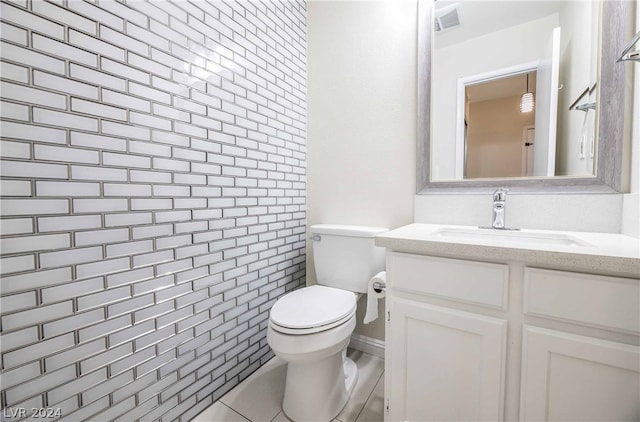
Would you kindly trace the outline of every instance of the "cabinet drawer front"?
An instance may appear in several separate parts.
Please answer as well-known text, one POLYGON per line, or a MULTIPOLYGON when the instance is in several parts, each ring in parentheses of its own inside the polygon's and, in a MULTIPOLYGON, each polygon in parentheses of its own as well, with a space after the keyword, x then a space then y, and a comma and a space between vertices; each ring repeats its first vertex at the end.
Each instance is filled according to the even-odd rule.
POLYGON ((432 295, 464 302, 483 305, 494 308, 507 309, 507 298, 509 270, 507 265, 417 255, 400 253, 390 253, 387 265, 391 285, 395 289, 399 289, 432 295))
POLYGON ((525 268, 525 313, 581 323, 586 325, 640 333, 640 280, 531 268, 525 268))

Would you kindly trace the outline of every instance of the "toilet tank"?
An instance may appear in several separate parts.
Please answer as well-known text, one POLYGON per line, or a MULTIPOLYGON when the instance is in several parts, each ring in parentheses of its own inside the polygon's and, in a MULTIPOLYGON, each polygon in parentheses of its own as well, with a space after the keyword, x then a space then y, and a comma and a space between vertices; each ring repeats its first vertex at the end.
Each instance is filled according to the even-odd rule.
POLYGON ((385 248, 375 246, 374 237, 388 230, 385 228, 347 225, 320 224, 311 226, 310 230, 313 243, 313 253, 315 272, 318 284, 355 292, 366 293, 369 279, 385 268, 385 248))

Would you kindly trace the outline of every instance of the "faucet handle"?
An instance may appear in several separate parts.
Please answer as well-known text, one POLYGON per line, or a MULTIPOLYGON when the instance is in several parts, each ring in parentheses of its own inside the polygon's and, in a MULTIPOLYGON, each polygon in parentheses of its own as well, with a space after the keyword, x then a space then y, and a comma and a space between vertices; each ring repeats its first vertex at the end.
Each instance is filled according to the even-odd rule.
POLYGON ((503 202, 506 201, 506 197, 508 190, 509 189, 503 188, 498 188, 493 194, 493 200, 494 202, 499 201, 503 202))

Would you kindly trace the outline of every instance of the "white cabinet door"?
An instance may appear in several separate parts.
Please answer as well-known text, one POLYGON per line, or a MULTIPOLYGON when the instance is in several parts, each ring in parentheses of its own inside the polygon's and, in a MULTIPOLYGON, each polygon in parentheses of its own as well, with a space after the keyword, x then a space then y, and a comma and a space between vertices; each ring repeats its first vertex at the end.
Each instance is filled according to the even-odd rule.
POLYGON ((387 328, 387 374, 389 378, 387 396, 389 406, 388 421, 503 420, 503 396, 505 373, 506 320, 493 318, 398 298, 387 296, 390 319, 387 328))
POLYGON ((525 325, 524 329, 520 420, 528 421, 640 421, 640 347, 525 325))

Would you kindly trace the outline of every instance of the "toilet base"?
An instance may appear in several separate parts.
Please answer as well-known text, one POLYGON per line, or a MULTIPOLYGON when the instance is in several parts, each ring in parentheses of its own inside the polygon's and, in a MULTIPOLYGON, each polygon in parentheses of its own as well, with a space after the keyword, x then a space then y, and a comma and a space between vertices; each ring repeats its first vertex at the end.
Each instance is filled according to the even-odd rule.
MULTIPOLYGON (((348 400, 357 382, 358 378, 358 371, 357 366, 354 361, 349 358, 345 358, 344 364, 345 376, 345 387, 347 391, 347 400, 348 400)), ((345 406, 343 405, 340 411, 345 406)))
POLYGON ((283 402, 283 411, 290 419, 296 422, 311 421, 315 422, 330 421, 335 418, 345 406, 354 388, 358 378, 358 370, 356 365, 351 359, 346 357, 346 350, 317 362, 300 364, 293 362, 288 363, 284 397, 283 402))

